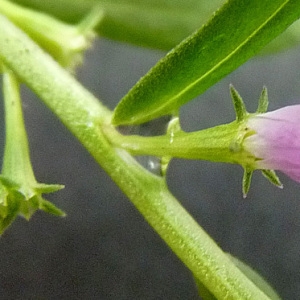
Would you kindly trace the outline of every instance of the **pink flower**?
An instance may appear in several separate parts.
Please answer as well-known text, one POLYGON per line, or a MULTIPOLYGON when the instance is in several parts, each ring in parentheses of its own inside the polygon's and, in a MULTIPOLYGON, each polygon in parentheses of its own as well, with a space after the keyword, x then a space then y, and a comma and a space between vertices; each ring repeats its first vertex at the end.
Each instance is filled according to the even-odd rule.
POLYGON ((250 136, 244 139, 244 149, 248 151, 256 157, 257 159, 255 167, 258 169, 277 170, 281 171, 294 180, 300 182, 300 105, 292 105, 271 112, 263 113, 251 116, 247 121, 246 126, 251 130, 255 132, 250 136))

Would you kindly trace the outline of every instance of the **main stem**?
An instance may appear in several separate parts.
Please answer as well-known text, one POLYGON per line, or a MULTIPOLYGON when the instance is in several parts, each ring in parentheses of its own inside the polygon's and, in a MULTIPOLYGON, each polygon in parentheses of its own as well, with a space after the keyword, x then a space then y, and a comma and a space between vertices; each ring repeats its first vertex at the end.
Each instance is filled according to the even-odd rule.
POLYGON ((244 299, 263 300, 269 298, 250 281, 229 259, 224 253, 169 192, 163 179, 155 176, 143 169, 126 151, 115 149, 108 141, 100 129, 110 123, 111 113, 91 94, 37 46, 24 34, 4 17, 0 15, 0 58, 34 91, 39 95, 44 102, 79 140, 93 156, 98 163, 103 167, 150 224, 200 281, 219 299, 233 299, 240 300, 244 299))

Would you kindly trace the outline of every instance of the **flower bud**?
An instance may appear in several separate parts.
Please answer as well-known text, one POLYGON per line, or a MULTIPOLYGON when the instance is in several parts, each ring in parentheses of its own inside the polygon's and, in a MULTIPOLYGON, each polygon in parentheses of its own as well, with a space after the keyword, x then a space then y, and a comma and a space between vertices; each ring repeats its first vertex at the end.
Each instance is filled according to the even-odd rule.
POLYGON ((0 13, 5 15, 25 32, 63 66, 73 71, 76 66, 81 63, 84 51, 89 48, 95 35, 93 30, 103 17, 103 11, 96 5, 86 17, 77 25, 70 25, 65 23, 46 14, 23 7, 9 1, 1 0, 0 13))
POLYGON ((19 87, 19 83, 12 71, 3 66, 4 71, 3 80, 3 84, 5 115, 6 133, 5 146, 3 160, 2 171, 0 175, 0 235, 7 229, 19 214, 29 220, 33 213, 39 209, 52 214, 64 217, 65 213, 53 204, 43 198, 43 194, 58 191, 64 186, 56 184, 52 185, 40 183, 36 181, 30 159, 29 146, 22 111, 19 87))

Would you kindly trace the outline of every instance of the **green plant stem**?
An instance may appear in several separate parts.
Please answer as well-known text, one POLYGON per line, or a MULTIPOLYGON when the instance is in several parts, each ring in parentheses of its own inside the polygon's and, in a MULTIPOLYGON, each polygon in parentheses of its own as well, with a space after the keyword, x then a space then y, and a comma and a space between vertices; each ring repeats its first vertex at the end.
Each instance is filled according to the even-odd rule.
POLYGON ((111 114, 93 95, 86 90, 68 73, 46 54, 23 33, 4 17, 0 15, 0 59, 7 65, 34 91, 39 95, 44 102, 79 140, 93 156, 98 163, 103 167, 150 224, 191 271, 218 299, 244 299, 263 300, 269 298, 250 281, 228 258, 224 253, 169 192, 163 179, 152 174, 141 167, 126 151, 113 148, 101 131, 101 127, 110 122, 111 114))

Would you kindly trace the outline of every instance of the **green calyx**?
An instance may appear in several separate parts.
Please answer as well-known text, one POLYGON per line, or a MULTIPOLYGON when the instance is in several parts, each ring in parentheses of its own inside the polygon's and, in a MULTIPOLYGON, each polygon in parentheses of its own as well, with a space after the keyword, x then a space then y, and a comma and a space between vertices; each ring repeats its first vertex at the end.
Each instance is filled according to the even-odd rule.
MULTIPOLYGON (((248 113, 243 100, 235 88, 231 85, 230 90, 236 115, 236 120, 230 123, 217 126, 199 131, 187 133, 181 130, 178 118, 173 118, 170 122, 166 134, 161 136, 147 137, 136 135, 132 135, 126 136, 119 133, 112 127, 103 128, 108 139, 111 143, 117 147, 125 149, 133 155, 152 155, 161 157, 162 165, 162 174, 166 174, 166 169, 170 159, 174 157, 188 159, 195 159, 206 160, 216 162, 221 162, 239 164, 244 168, 244 174, 242 184, 243 197, 245 198, 249 190, 253 171, 256 169, 257 158, 251 153, 246 150, 243 145, 245 139, 256 133, 247 126, 248 119, 257 114, 266 112, 268 105, 268 100, 267 89, 263 88, 259 101, 258 107, 256 112, 252 114, 248 113)), ((273 170, 262 170, 263 175, 272 183, 279 187, 282 187, 280 181, 273 170)))
POLYGON ((30 159, 28 143, 23 117, 19 92, 19 85, 18 81, 12 72, 4 67, 3 82, 3 87, 5 107, 6 138, 5 145, 2 169, 2 173, 0 176, 0 235, 13 221, 17 215, 21 215, 28 220, 36 210, 40 209, 52 214, 60 216, 64 216, 66 214, 54 205, 43 198, 41 194, 50 193, 62 189, 63 185, 51 185, 38 183, 35 178, 31 164, 30 159))
POLYGON ((18 5, 9 1, 2 0, 0 4, 0 13, 2 13, 17 25, 50 54, 64 67, 73 70, 82 60, 82 56, 85 50, 89 48, 95 35, 93 30, 103 17, 103 13, 97 5, 78 25, 70 25, 62 22, 48 15, 18 5))
MULTIPOLYGON (((239 94, 231 84, 230 86, 230 90, 236 114, 236 121, 239 123, 246 124, 248 118, 252 115, 260 114, 266 112, 268 107, 269 102, 268 99, 268 95, 266 87, 264 87, 261 93, 258 104, 258 108, 254 114, 249 114, 246 109, 244 102, 239 94)), ((243 177, 242 186, 243 197, 246 198, 248 192, 250 187, 253 172, 256 168, 255 167, 255 162, 254 165, 245 163, 241 163, 244 169, 244 173, 243 177)), ((282 189, 282 184, 279 179, 274 170, 262 170, 262 174, 273 184, 282 189)), ((256 133, 248 129, 245 124, 243 130, 249 132, 242 135, 242 140, 251 135, 256 133)), ((242 145, 242 141, 238 141, 237 145, 242 145)))

